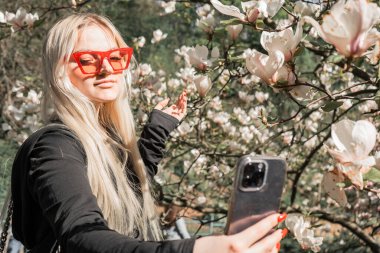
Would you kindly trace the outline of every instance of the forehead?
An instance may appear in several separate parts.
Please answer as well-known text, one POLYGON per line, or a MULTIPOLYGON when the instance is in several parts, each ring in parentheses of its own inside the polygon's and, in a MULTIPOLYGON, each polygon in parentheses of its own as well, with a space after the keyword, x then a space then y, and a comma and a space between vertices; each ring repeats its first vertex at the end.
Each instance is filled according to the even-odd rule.
POLYGON ((74 51, 105 51, 116 48, 118 47, 116 42, 110 31, 104 28, 97 25, 89 25, 79 30, 78 39, 74 47, 74 51))

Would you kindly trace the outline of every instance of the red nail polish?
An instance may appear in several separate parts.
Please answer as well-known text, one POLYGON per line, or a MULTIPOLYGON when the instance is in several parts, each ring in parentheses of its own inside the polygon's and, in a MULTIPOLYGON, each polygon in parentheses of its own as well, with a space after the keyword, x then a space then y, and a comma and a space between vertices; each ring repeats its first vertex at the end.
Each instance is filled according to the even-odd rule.
POLYGON ((287 216, 287 214, 285 213, 283 213, 279 215, 278 218, 278 223, 279 223, 285 220, 287 216))
POLYGON ((282 238, 283 238, 287 235, 288 231, 288 229, 284 228, 281 233, 282 233, 282 238))
POLYGON ((279 251, 281 246, 280 242, 279 244, 278 242, 276 245, 277 250, 279 251))

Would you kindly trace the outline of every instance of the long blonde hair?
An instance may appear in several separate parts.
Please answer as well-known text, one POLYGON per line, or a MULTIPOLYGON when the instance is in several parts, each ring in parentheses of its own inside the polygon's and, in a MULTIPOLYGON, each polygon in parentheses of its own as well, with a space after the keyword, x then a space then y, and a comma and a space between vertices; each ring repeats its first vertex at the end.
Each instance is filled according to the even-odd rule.
MULTIPOLYGON (((90 25, 97 25, 107 32, 120 48, 127 45, 118 31, 107 18, 94 14, 74 14, 63 19, 54 25, 48 33, 44 46, 42 59, 43 63, 43 76, 45 84, 45 99, 43 108, 47 110, 49 103, 57 117, 70 129, 74 132, 83 145, 87 157, 87 173, 92 191, 95 196, 109 227, 125 235, 132 235, 135 229, 139 230, 145 240, 161 240, 161 234, 155 209, 154 201, 150 189, 150 183, 138 148, 133 117, 128 100, 130 96, 131 74, 129 70, 125 70, 125 78, 122 82, 121 91, 116 100, 98 107, 79 91, 70 81, 66 73, 67 64, 79 35, 80 30, 90 25), (139 181, 137 185, 128 178, 126 166, 128 159, 132 160, 133 170, 139 181)), ((46 110, 44 114, 46 119, 49 114, 46 110)))

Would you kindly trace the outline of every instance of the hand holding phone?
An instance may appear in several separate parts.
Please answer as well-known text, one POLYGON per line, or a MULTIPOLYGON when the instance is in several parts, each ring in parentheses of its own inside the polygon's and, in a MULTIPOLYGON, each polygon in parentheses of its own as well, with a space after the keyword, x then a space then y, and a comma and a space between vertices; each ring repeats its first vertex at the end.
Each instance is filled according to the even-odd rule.
POLYGON ((237 163, 234 185, 230 201, 227 223, 225 233, 228 235, 235 234, 247 228, 261 220, 267 216, 278 212, 286 174, 286 163, 284 159, 278 157, 260 156, 255 156, 247 155, 239 159, 237 163))

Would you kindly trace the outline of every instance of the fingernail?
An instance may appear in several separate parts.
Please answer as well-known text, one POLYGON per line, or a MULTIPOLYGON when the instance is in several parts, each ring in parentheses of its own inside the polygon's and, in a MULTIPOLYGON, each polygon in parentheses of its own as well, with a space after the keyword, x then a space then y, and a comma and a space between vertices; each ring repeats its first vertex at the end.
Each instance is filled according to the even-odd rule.
POLYGON ((279 223, 285 220, 287 216, 287 214, 285 213, 283 213, 279 215, 278 218, 278 223, 279 223))
POLYGON ((284 228, 281 233, 282 233, 282 238, 283 238, 287 235, 288 231, 288 229, 284 228))
POLYGON ((280 242, 279 244, 278 242, 276 245, 277 250, 279 251, 281 246, 280 242))

